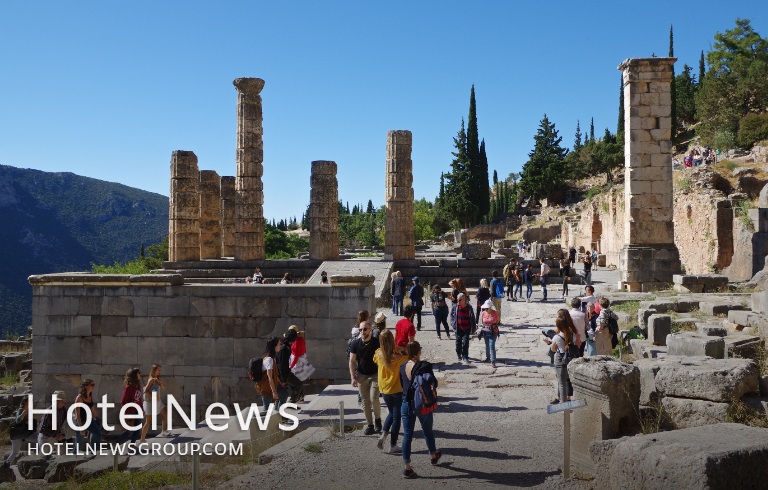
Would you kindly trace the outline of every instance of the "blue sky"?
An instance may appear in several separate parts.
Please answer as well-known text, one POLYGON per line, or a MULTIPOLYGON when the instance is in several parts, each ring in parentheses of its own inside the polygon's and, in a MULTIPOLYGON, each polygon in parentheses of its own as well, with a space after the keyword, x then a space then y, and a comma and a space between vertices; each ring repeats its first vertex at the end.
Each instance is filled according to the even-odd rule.
POLYGON ((68 171, 168 195, 170 154, 174 149, 193 150, 199 157, 200 168, 235 175, 236 92, 231 81, 241 76, 263 77, 265 217, 300 217, 309 200, 310 161, 333 160, 338 164, 339 196, 350 203, 384 204, 385 137, 388 129, 412 130, 415 197, 432 200, 438 191, 440 172, 449 170, 453 138, 467 115, 470 87, 475 84, 480 135, 486 141, 489 164, 501 177, 520 170, 531 150, 537 125, 545 112, 556 124, 565 145, 571 147, 577 119, 585 130, 593 116, 597 135, 616 129, 619 85, 618 65, 624 58, 667 55, 669 25, 674 24, 678 73, 685 62, 697 69, 700 50, 709 50, 715 33, 732 28, 737 17, 749 17, 762 37, 768 36, 768 8, 763 1, 697 2, 666 2, 650 0, 630 9, 621 2, 403 1, 185 2, 0 2, 0 164, 51 171, 68 171))

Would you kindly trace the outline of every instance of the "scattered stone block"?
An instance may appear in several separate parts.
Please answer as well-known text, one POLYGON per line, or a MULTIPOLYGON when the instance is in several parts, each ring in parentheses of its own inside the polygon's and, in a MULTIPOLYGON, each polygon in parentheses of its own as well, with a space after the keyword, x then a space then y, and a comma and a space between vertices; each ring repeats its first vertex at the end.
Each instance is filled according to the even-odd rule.
POLYGON ((760 376, 759 381, 759 387, 760 395, 763 396, 768 396, 768 376, 760 376))
POLYGON ((706 356, 721 360, 725 357, 725 344, 722 338, 706 336, 691 332, 681 332, 679 333, 671 334, 667 336, 666 344, 668 348, 668 354, 672 356, 706 356))
POLYGON ((669 489, 673 488, 688 489, 732 490, 736 488, 763 488, 768 478, 768 465, 764 464, 768 456, 768 430, 738 424, 724 423, 611 440, 596 441, 590 445, 589 451, 594 463, 597 488, 619 488, 627 490, 669 489))
POLYGON ((462 245, 461 248, 462 257, 465 259, 475 260, 484 259, 491 259, 491 246, 486 243, 468 243, 462 245))
POLYGON ((753 360, 747 359, 731 359, 675 358, 671 354, 664 359, 655 360, 660 364, 655 377, 655 389, 666 396, 701 399, 719 402, 729 402, 734 398, 739 399, 746 394, 759 392, 757 364, 753 360))
POLYGON ((630 346, 633 354, 642 358, 653 358, 662 357, 667 354, 667 347, 654 345, 651 341, 639 339, 630 339, 630 346))
POLYGON ((738 303, 728 302, 699 302, 699 308, 702 313, 713 316, 720 315, 727 315, 730 310, 745 310, 744 306, 738 303))
POLYGON ((674 290, 679 292, 688 293, 697 293, 716 292, 725 290, 728 286, 728 277, 723 275, 716 275, 712 274, 706 275, 681 275, 673 275, 674 290))
POLYGON ((644 331, 647 327, 648 318, 652 315, 660 312, 656 308, 643 308, 641 307, 638 311, 638 328, 644 331))
POLYGON ((24 479, 40 479, 44 478, 50 461, 46 456, 25 456, 18 460, 18 466, 19 472, 24 479))
POLYGON ((729 358, 745 358, 756 359, 761 352, 764 346, 764 342, 761 337, 742 334, 731 334, 724 338, 726 351, 729 358))
POLYGON ((665 396, 661 401, 663 410, 667 420, 673 429, 681 429, 706 425, 711 425, 727 421, 727 416, 729 403, 695 399, 681 398, 665 396))
POLYGON ((47 483, 59 483, 68 481, 73 477, 75 467, 83 462, 85 458, 89 459, 91 457, 83 456, 57 456, 51 460, 46 470, 44 478, 47 483))
POLYGON ((16 481, 16 477, 15 473, 9 465, 5 464, 0 464, 0 483, 11 482, 16 481))
POLYGON ((647 324, 648 324, 648 339, 653 345, 666 346, 666 337, 671 334, 671 316, 667 315, 654 314, 654 315, 649 316, 647 324))
POLYGON ((721 326, 703 323, 696 323, 696 328, 699 333, 705 336, 724 337, 728 334, 727 329, 721 326))

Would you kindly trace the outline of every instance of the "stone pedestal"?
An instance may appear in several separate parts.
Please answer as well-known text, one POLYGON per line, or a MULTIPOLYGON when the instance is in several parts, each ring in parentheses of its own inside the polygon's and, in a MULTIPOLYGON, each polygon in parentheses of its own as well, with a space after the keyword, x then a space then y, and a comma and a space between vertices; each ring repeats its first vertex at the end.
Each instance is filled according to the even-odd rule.
POLYGON ((237 154, 235 228, 235 260, 261 260, 265 259, 264 240, 263 191, 262 177, 263 173, 263 156, 262 101, 259 95, 264 85, 264 80, 257 78, 237 78, 233 83, 238 92, 237 109, 237 154))
POLYGON ((629 432, 637 426, 640 394, 640 373, 637 367, 622 362, 610 356, 593 356, 572 361, 567 368, 574 391, 572 399, 587 399, 587 406, 574 411, 571 427, 571 461, 581 473, 595 476, 595 468, 589 453, 589 445, 592 441, 615 438, 629 432))
POLYGON ((198 160, 194 152, 177 150, 172 153, 169 210, 169 261, 197 261, 200 257, 199 219, 199 183, 198 160))
POLYGON ((386 204, 387 208, 385 242, 385 254, 391 255, 394 260, 406 260, 415 258, 414 213, 414 200, 411 152, 412 148, 412 132, 404 130, 388 131, 386 154, 386 204))
POLYGON ((620 254, 620 267, 622 271, 622 281, 630 291, 648 291, 671 287, 672 275, 679 272, 681 268, 678 249, 674 244, 671 123, 671 88, 675 58, 639 58, 625 60, 618 68, 623 71, 625 122, 625 245, 620 254))
POLYGON ((217 259, 221 258, 221 224, 220 217, 221 209, 220 186, 220 178, 217 172, 209 170, 203 170, 199 172, 200 212, 199 224, 200 228, 200 259, 217 259))
POLYGON ((310 232, 309 255, 310 259, 327 260, 337 260, 339 256, 339 237, 338 196, 337 165, 332 161, 312 161, 311 168, 310 215, 310 232))
POLYGON ((221 257, 234 257, 235 253, 235 210, 236 200, 235 177, 231 176, 223 176, 220 180, 220 198, 221 202, 220 206, 221 236, 221 257))

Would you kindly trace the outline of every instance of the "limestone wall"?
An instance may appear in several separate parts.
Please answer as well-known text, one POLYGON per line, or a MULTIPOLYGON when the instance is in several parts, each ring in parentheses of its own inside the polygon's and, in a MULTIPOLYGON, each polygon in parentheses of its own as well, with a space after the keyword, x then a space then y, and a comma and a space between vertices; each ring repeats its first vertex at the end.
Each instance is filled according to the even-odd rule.
POLYGON ((197 394, 198 409, 214 402, 230 403, 250 403, 256 400, 252 382, 247 377, 246 365, 250 358, 260 355, 268 338, 283 334, 292 323, 306 331, 308 357, 317 369, 312 380, 347 381, 346 341, 359 309, 374 309, 374 287, 361 282, 354 286, 265 285, 183 284, 180 275, 148 275, 144 276, 77 274, 53 274, 29 277, 33 288, 34 377, 33 390, 38 405, 55 390, 65 390, 73 399, 82 378, 95 379, 97 397, 106 394, 118 403, 122 392, 122 379, 127 369, 136 365, 146 374, 154 363, 161 363, 167 391, 188 407, 191 394, 197 394))
POLYGON ((624 243, 625 230, 623 194, 619 191, 604 194, 593 199, 581 213, 579 217, 567 219, 562 222, 561 244, 565 250, 573 244, 576 248, 582 247, 586 250, 592 250, 597 249, 599 253, 606 255, 606 265, 619 266, 619 255, 624 243))
POLYGON ((731 264, 734 249, 733 232, 733 213, 730 202, 725 197, 699 193, 677 194, 674 201, 674 214, 675 242, 679 250, 681 261, 687 274, 705 274, 712 273, 714 269, 721 270, 731 264))

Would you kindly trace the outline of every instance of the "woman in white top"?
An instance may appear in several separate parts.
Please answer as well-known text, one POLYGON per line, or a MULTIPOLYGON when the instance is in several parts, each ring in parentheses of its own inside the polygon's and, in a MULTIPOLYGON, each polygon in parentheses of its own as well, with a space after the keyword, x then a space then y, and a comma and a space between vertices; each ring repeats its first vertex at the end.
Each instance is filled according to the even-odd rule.
POLYGON ((151 369, 148 381, 143 391, 143 407, 145 416, 145 420, 142 429, 140 442, 144 442, 149 429, 155 416, 159 416, 161 420, 162 435, 169 436, 171 431, 165 431, 166 419, 166 408, 164 403, 160 400, 159 393, 159 388, 164 388, 164 383, 160 380, 161 366, 158 364, 154 364, 151 369), (152 405, 152 392, 156 393, 156 405, 152 405))
POLYGON ((567 350, 572 341, 573 333, 569 325, 565 316, 559 313, 565 311, 566 315, 568 310, 559 310, 557 318, 555 322, 556 332, 555 336, 551 340, 545 337, 545 342, 549 344, 551 349, 554 353, 554 364, 556 375, 558 390, 558 399, 552 401, 552 403, 558 403, 570 400, 573 390, 569 377, 567 369, 567 365, 563 361, 567 350))

